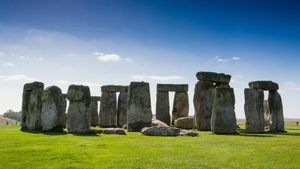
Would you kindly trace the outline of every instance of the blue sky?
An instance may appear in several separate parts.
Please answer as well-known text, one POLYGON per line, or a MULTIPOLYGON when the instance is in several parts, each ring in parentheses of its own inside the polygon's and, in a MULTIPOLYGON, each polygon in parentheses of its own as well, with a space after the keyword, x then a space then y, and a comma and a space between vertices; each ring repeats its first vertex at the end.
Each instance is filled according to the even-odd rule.
POLYGON ((46 1, 30 0, 19 1, 10 0, 0 0, 0 9, 0 114, 9 109, 20 110, 22 87, 24 83, 34 80, 44 81, 46 86, 57 85, 65 92, 70 83, 86 84, 90 86, 93 95, 100 95, 100 86, 107 84, 128 84, 132 81, 150 81, 153 110, 155 113, 155 89, 157 83, 189 83, 190 107, 190 115, 194 111, 192 101, 194 86, 197 81, 195 74, 199 71, 213 71, 227 73, 233 75, 231 85, 235 89, 237 118, 244 117, 243 106, 244 102, 243 89, 247 87, 248 82, 255 80, 272 80, 279 83, 286 117, 300 117, 297 104, 300 99, 300 82, 299 78, 300 70, 300 1, 267 1, 239 1, 176 1, 172 0, 132 1, 117 0, 107 1, 61 0, 46 1))

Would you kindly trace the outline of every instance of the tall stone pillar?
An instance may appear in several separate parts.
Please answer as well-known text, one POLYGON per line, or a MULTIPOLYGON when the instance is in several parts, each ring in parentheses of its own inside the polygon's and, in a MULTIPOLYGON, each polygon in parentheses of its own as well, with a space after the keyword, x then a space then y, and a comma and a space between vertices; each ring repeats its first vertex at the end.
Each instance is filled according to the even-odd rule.
POLYGON ((189 109, 188 93, 186 92, 176 91, 175 93, 173 105, 172 116, 172 124, 174 124, 174 121, 179 118, 184 117, 188 117, 189 109))
POLYGON ((100 101, 100 97, 96 97, 94 96, 92 97, 91 98, 91 102, 90 107, 91 111, 90 116, 91 114, 91 126, 96 127, 94 126, 98 126, 99 117, 98 112, 98 101, 100 101))
POLYGON ((276 91, 269 91, 269 94, 268 99, 271 116, 271 118, 270 131, 275 132, 279 132, 284 131, 284 122, 283 109, 282 102, 280 94, 276 91))
POLYGON ((269 129, 270 123, 271 118, 270 120, 271 117, 270 110, 268 100, 264 100, 264 122, 265 120, 264 124, 265 122, 265 127, 268 127, 269 129))
POLYGON ((117 120, 117 124, 119 127, 123 127, 126 123, 127 125, 127 111, 128 105, 127 107, 128 97, 128 92, 126 91, 121 91, 118 98, 118 109, 117 120))
POLYGON ((117 107, 116 92, 110 92, 102 91, 100 107, 100 111, 99 124, 100 127, 116 127, 117 125, 117 107))
POLYGON ((252 89, 246 88, 244 91, 245 101, 244 108, 245 112, 246 122, 245 128, 247 133, 263 133, 264 131, 264 94, 263 90, 257 89, 252 89))
POLYGON ((21 130, 38 130, 42 129, 41 119, 42 103, 42 96, 44 88, 44 84, 40 82, 34 82, 32 83, 28 83, 24 85, 23 89, 22 108, 22 115, 21 130))
POLYGON ((128 101, 127 122, 127 128, 129 132, 137 131, 141 131, 141 129, 145 127, 149 127, 151 124, 152 118, 151 103, 150 94, 149 83, 143 82, 131 82, 129 87, 128 96, 128 101))
POLYGON ((169 92, 167 91, 157 91, 156 100, 156 119, 157 119, 167 124, 168 125, 170 125, 170 113, 169 96, 169 92))

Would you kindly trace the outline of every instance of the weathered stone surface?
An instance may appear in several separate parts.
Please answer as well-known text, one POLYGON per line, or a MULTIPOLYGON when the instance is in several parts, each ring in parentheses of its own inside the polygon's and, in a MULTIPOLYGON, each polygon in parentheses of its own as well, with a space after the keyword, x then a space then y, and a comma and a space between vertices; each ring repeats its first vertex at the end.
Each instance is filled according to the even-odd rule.
POLYGON ((170 126, 159 120, 155 119, 156 120, 152 119, 151 128, 152 126, 161 127, 170 127, 170 126))
POLYGON ((90 110, 91 122, 91 126, 98 126, 99 117, 98 112, 98 99, 100 99, 100 97, 91 97, 90 110))
POLYGON ((101 101, 101 97, 97 96, 91 96, 91 100, 94 101, 101 101))
POLYGON ((120 92, 118 99, 118 106, 117 123, 119 127, 121 127, 125 125, 126 123, 127 125, 127 108, 128 108, 127 104, 128 96, 128 92, 120 92))
POLYGON ((282 102, 280 94, 276 91, 270 91, 269 94, 268 99, 271 116, 271 118, 270 131, 275 132, 279 132, 284 131, 284 120, 283 109, 282 102))
POLYGON ((205 131, 210 131, 211 129, 211 118, 213 101, 214 89, 215 88, 213 82, 203 81, 198 81, 196 85, 195 86, 194 98, 193 98, 195 113, 195 123, 198 130, 205 131))
POLYGON ((151 104, 150 94, 149 83, 143 82, 131 82, 129 88, 128 100, 127 121, 127 128, 129 132, 134 131, 141 131, 142 128, 150 126, 151 124, 152 117, 151 104))
POLYGON ((249 85, 250 88, 259 89, 273 91, 275 91, 279 89, 279 87, 277 83, 270 81, 252 81, 254 82, 250 82, 249 85))
POLYGON ((44 90, 42 97, 42 109, 41 116, 42 130, 45 131, 62 131, 66 126, 66 113, 65 115, 66 107, 66 99, 63 97, 61 89, 56 86, 50 86, 44 90))
POLYGON ((226 74, 222 73, 208 72, 198 72, 196 75, 197 79, 201 81, 208 81, 218 83, 225 83, 229 84, 229 83, 231 79, 231 75, 226 74))
POLYGON ((178 136, 180 134, 180 130, 179 128, 171 127, 144 127, 141 131, 141 132, 143 135, 152 136, 178 136))
POLYGON ((212 110, 211 125, 211 129, 213 133, 218 134, 232 134, 236 133, 236 119, 235 112, 234 108, 235 102, 234 92, 232 88, 219 88, 219 87, 215 89, 214 96, 214 101, 212 110))
POLYGON ((124 129, 120 128, 107 128, 103 130, 103 133, 106 134, 113 134, 122 135, 126 135, 126 133, 124 129))
POLYGON ((117 108, 116 93, 114 92, 102 92, 100 105, 99 124, 100 127, 116 127, 117 125, 117 108))
POLYGON ((271 116, 269 105, 268 100, 264 100, 264 119, 265 127, 269 128, 270 124, 271 116))
POLYGON ((198 133, 196 132, 190 131, 192 130, 187 130, 181 129, 180 132, 180 136, 189 136, 194 137, 198 136, 198 133))
POLYGON ((106 85, 101 87, 101 92, 127 92, 128 90, 128 86, 116 85, 106 85))
POLYGON ((156 97, 157 95, 156 102, 156 119, 157 119, 169 125, 170 123, 171 118, 170 115, 169 97, 169 93, 167 92, 162 92, 158 91, 156 97))
POLYGON ((174 92, 178 91, 179 92, 187 92, 188 90, 188 84, 157 84, 157 91, 164 92, 172 91, 174 92))
POLYGON ((22 108, 22 117, 21 130, 39 130, 42 128, 41 121, 42 101, 42 96, 44 88, 44 84, 40 82, 34 82, 32 83, 28 83, 24 85, 23 89, 22 108))
POLYGON ((183 129, 193 129, 194 127, 194 117, 183 117, 181 118, 177 118, 179 119, 175 120, 174 125, 175 123, 175 127, 183 129))
POLYGON ((90 104, 91 100, 90 91, 88 86, 76 85, 70 85, 68 89, 67 95, 68 101, 69 99, 69 104, 67 118, 68 116, 67 123, 67 128, 69 133, 86 133, 90 132, 90 104))
POLYGON ((175 92, 174 100, 173 104, 172 117, 172 124, 174 124, 174 121, 179 118, 184 117, 188 117, 189 109, 189 105, 188 96, 187 92, 175 92))
POLYGON ((244 108, 246 120, 246 123, 245 128, 247 133, 263 133, 264 131, 264 108, 263 104, 264 100, 264 94, 263 90, 257 89, 248 89, 248 88, 244 90, 245 101, 244 108))

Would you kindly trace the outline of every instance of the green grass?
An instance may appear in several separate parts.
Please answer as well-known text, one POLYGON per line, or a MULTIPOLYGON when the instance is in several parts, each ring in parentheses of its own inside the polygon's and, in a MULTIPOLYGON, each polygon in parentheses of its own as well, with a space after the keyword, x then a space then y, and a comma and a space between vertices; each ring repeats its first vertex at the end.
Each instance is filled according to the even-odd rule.
POLYGON ((199 137, 155 137, 143 136, 138 133, 129 133, 125 136, 111 135, 91 135, 81 136, 69 134, 49 133, 36 133, 20 132, 18 126, 0 126, 0 168, 20 168, 24 169, 28 168, 32 169, 37 168, 158 168, 162 169, 169 168, 186 168, 190 169, 209 168, 264 168, 268 169, 273 168, 287 169, 289 168, 293 169, 300 168, 300 126, 287 126, 287 133, 247 135, 215 135, 208 132, 199 132, 199 137))

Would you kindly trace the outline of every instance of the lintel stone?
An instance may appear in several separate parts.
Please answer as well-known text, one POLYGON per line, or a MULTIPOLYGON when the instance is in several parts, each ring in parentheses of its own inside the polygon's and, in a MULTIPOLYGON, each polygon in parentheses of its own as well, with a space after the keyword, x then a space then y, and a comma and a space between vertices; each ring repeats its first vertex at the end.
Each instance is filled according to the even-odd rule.
POLYGON ((210 72, 198 72, 196 75, 197 79, 203 81, 208 81, 216 83, 225 83, 229 84, 229 83, 231 79, 231 75, 226 74, 222 73, 210 72))
POLYGON ((260 89, 264 90, 275 91, 279 89, 279 87, 277 83, 270 81, 253 81, 249 83, 249 87, 255 89, 260 89))
POLYGON ((165 92, 169 91, 173 91, 176 92, 176 91, 180 92, 184 92, 188 91, 188 84, 157 84, 157 91, 165 92))
POLYGON ((128 86, 116 85, 105 85, 101 87, 101 92, 127 92, 128 90, 128 86))

